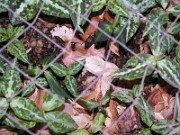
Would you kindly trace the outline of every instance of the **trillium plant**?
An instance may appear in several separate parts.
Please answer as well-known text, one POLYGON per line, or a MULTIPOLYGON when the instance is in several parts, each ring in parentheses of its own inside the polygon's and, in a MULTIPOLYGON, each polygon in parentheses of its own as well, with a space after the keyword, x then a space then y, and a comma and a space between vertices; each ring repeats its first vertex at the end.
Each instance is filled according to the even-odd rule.
MULTIPOLYGON (((140 126, 132 132, 143 135, 158 134, 166 134, 173 135, 180 134, 180 98, 179 94, 180 88, 180 46, 179 42, 180 32, 180 24, 179 20, 180 10, 180 3, 173 0, 20 0, 0 0, 0 15, 6 16, 7 24, 2 23, 0 16, 0 130, 1 126, 5 126, 17 129, 19 134, 30 131, 34 131, 42 125, 46 125, 52 134, 85 135, 107 133, 105 131, 113 129, 110 133, 125 133, 122 127, 108 128, 115 123, 121 123, 126 123, 126 119, 120 122, 114 121, 122 116, 117 110, 116 114, 112 114, 111 108, 117 109, 117 105, 133 108, 140 120, 140 126), (117 52, 119 55, 112 60, 108 60, 111 54, 107 53, 108 58, 106 61, 112 61, 120 56, 120 51, 127 53, 129 43, 135 43, 139 36, 141 40, 146 41, 149 51, 145 53, 136 53, 132 51, 132 56, 120 66, 110 74, 104 75, 107 79, 112 77, 112 85, 118 85, 117 81, 135 81, 131 88, 121 88, 117 90, 107 82, 108 88, 102 88, 103 79, 97 77, 98 81, 96 88, 97 94, 92 98, 86 98, 79 85, 84 86, 84 82, 88 83, 92 80, 96 80, 86 77, 82 82, 78 82, 80 77, 87 73, 85 65, 90 53, 86 52, 77 53, 76 61, 67 66, 60 57, 57 61, 53 61, 56 55, 52 55, 45 58, 35 65, 31 59, 30 60, 28 47, 23 43, 22 36, 30 28, 41 34, 44 32, 44 38, 52 42, 60 38, 56 35, 63 35, 67 36, 68 42, 61 39, 66 45, 57 45, 64 54, 68 52, 70 48, 75 55, 77 47, 76 44, 91 44, 83 37, 93 37, 94 51, 99 47, 112 49, 116 45, 121 46, 117 52), (145 77, 156 79, 160 79, 170 87, 174 91, 167 92, 173 100, 173 118, 164 119, 156 119, 155 108, 146 97, 145 86, 146 86, 145 77), (43 32, 39 32, 40 25, 36 28, 35 22, 38 16, 59 18, 65 24, 63 27, 64 34, 60 30, 53 34, 52 29, 55 25, 49 19, 46 23, 47 28, 43 29, 43 32), (31 98, 39 92, 43 93, 39 104, 31 98), (78 118, 74 116, 85 115, 90 120, 86 124, 83 118, 80 123, 78 118), (89 25, 97 28, 89 32, 87 30, 89 25), (91 21, 94 16, 100 20, 96 22, 91 21), (67 112, 67 104, 74 109, 67 112), (49 32, 51 36, 45 34, 49 32), (67 30, 71 31, 70 35, 67 30), (76 29, 77 33, 73 34, 76 29), (71 48, 67 45, 71 44, 71 48), (80 54, 85 56, 79 56, 80 54)), ((46 43, 48 49, 51 49, 50 42, 46 43)), ((105 54, 105 48, 101 56, 105 54)), ((165 99, 169 105, 169 99, 165 99)), ((58 30, 61 26, 58 23, 58 30)), ((157 97, 158 102, 161 99, 157 97)), ((32 38, 40 38, 38 36, 32 38)))

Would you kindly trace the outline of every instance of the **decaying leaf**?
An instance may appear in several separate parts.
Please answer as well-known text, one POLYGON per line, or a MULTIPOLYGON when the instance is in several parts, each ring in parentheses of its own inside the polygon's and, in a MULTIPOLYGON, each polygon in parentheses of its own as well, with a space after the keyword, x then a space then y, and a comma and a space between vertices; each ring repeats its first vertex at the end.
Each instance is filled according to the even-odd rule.
POLYGON ((78 60, 81 60, 91 56, 98 56, 102 58, 104 58, 105 51, 104 48, 100 49, 96 49, 94 43, 90 48, 86 49, 85 48, 85 44, 79 45, 81 44, 79 44, 75 46, 75 51, 73 51, 73 49, 71 47, 67 48, 67 52, 65 54, 64 52, 63 59, 63 63, 68 67, 73 63, 78 60))

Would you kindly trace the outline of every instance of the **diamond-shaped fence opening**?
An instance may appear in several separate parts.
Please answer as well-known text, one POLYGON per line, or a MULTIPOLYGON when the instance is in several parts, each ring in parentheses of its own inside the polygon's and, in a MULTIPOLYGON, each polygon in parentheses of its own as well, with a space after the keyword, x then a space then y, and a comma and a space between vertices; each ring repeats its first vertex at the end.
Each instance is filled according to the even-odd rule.
POLYGON ((179 20, 180 14, 180 6, 178 2, 173 0, 144 0, 140 1, 100 0, 89 0, 85 1, 79 0, 31 0, 33 1, 0 0, 0 71, 1 75, 0 82, 0 134, 46 134, 66 134, 71 135, 106 134, 180 134, 180 100, 179 96, 180 86, 180 45, 179 41, 180 27, 179 20))

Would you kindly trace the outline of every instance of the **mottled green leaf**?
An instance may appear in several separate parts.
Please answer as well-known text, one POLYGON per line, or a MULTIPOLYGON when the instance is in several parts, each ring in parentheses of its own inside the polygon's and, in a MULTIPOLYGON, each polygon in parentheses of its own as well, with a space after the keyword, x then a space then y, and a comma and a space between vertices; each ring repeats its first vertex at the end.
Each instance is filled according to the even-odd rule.
POLYGON ((126 6, 123 2, 124 1, 114 0, 109 0, 108 3, 108 9, 113 13, 118 14, 125 17, 129 17, 130 16, 130 12, 126 6))
MULTIPOLYGON (((9 0, 0 0, 0 3, 2 3, 8 7, 9 3, 9 0)), ((5 12, 8 10, 2 6, 0 6, 0 13, 5 12)))
MULTIPOLYGON (((158 30, 154 29, 152 29, 149 34, 149 41, 150 41, 149 43, 151 50, 154 55, 158 55, 165 54, 167 52, 169 53, 170 52, 172 48, 174 43, 173 42, 172 38, 169 36, 167 36, 167 37, 158 30)), ((162 30, 163 30, 163 28, 158 25, 158 28, 162 30)))
POLYGON ((26 84, 23 88, 24 90, 23 89, 22 96, 26 96, 32 92, 35 88, 35 84, 36 83, 32 82, 27 86, 26 84))
POLYGON ((32 18, 36 15, 36 11, 37 12, 40 5, 42 1, 40 0, 29 0, 31 1, 26 0, 16 1, 18 0, 15 0, 11 1, 9 8, 10 7, 14 12, 14 14, 10 12, 9 13, 9 18, 12 24, 14 25, 18 24, 22 22, 20 18, 19 17, 19 16, 24 19, 28 21, 29 20, 34 19, 32 18))
POLYGON ((67 134, 68 135, 90 135, 88 131, 84 129, 80 129, 76 130, 72 132, 67 134))
POLYGON ((114 28, 113 35, 114 38, 117 38, 117 41, 119 41, 120 43, 122 43, 122 44, 126 44, 126 28, 123 29, 123 27, 119 27, 118 26, 114 28), (119 36, 117 37, 117 36, 119 36), (122 30, 123 29, 123 30, 122 30))
POLYGON ((176 110, 176 119, 180 124, 180 95, 179 97, 180 94, 177 94, 179 95, 175 97, 175 102, 174 106, 176 107, 174 107, 176 110))
MULTIPOLYGON (((136 56, 134 56, 129 60, 127 62, 124 66, 124 67, 116 71, 113 75, 114 78, 118 78, 133 79, 142 78, 144 74, 145 69, 147 65, 139 60, 136 56)), ((150 62, 151 62, 155 67, 156 63, 153 56, 149 54, 139 54, 138 56, 145 61, 150 62)), ((153 70, 153 69, 149 67, 149 68, 146 75, 147 76, 151 74, 152 74, 153 70)))
POLYGON ((156 0, 156 3, 157 1, 160 5, 161 3, 161 5, 165 10, 169 2, 169 0, 156 0))
POLYGON ((171 121, 169 120, 160 120, 162 121, 158 121, 154 123, 151 127, 151 131, 152 130, 157 133, 162 134, 169 128, 169 124, 171 124, 171 121))
MULTIPOLYGON (((0 73, 5 73, 4 64, 3 60, 0 58, 0 73)), ((1 90, 0 89, 0 91, 1 91, 1 90)))
POLYGON ((134 86, 133 84, 132 93, 133 91, 133 96, 136 97, 140 96, 143 90, 144 89, 141 89, 140 85, 135 84, 134 86))
POLYGON ((132 91, 126 90, 126 89, 121 91, 115 92, 113 92, 112 95, 113 96, 122 102, 127 103, 129 103, 133 101, 133 95, 132 91))
POLYGON ((77 61, 70 65, 70 67, 68 69, 68 74, 71 75, 76 75, 83 67, 85 63, 85 62, 86 61, 82 60, 79 62, 77 61))
POLYGON ((43 122, 44 120, 43 114, 39 109, 34 103, 33 101, 27 98, 23 97, 16 97, 12 99, 10 103, 10 106, 11 108, 18 117, 23 119, 26 120, 34 121, 39 122, 43 122))
MULTIPOLYGON (((107 21, 102 21, 101 23, 100 21, 98 27, 102 29, 103 31, 104 32, 110 36, 113 32, 112 28, 112 24, 107 21)), ((108 36, 105 35, 105 34, 98 30, 95 35, 95 42, 100 42, 107 41, 108 40, 108 36)))
POLYGON ((26 50, 22 42, 18 40, 15 40, 14 42, 10 44, 7 48, 7 51, 12 55, 16 57, 20 60, 28 64, 30 64, 26 51, 26 50))
POLYGON ((92 7, 92 12, 96 12, 100 10, 105 6, 106 2, 106 0, 92 0, 93 8, 92 7))
MULTIPOLYGON (((134 0, 135 1, 134 4, 135 2, 140 12, 143 13, 149 9, 150 8, 155 6, 156 4, 155 0, 134 0)), ((132 1, 132 0, 128 0, 131 1, 132 1)))
POLYGON ((52 95, 53 93, 53 96, 49 94, 46 92, 44 96, 44 101, 42 107, 43 111, 51 111, 59 107, 64 103, 65 99, 64 97, 58 95, 51 92, 52 95))
POLYGON ((99 105, 97 101, 91 100, 86 100, 82 98, 81 97, 78 101, 86 108, 90 110, 91 110, 98 107, 99 105))
POLYGON ((65 77, 64 82, 65 85, 68 91, 75 97, 77 97, 77 86, 76 79, 72 76, 69 75, 65 77))
POLYGON ((0 27, 0 42, 3 42, 9 40, 9 37, 8 36, 5 28, 0 27))
POLYGON ((68 0, 60 0, 62 1, 56 0, 46 0, 44 5, 42 9, 42 13, 44 13, 44 14, 58 17, 63 18, 70 18, 70 16, 68 8, 66 7, 68 4, 68 0))
POLYGON ((6 112, 9 107, 9 103, 7 103, 6 98, 1 98, 0 96, 0 119, 4 116, 6 112))
POLYGON ((109 102, 111 95, 111 91, 109 90, 107 90, 101 102, 101 105, 105 105, 109 102))
POLYGON ((171 13, 175 16, 178 16, 180 13, 180 4, 178 4, 176 5, 170 6, 166 11, 170 12, 171 13))
POLYGON ((81 29, 80 25, 84 25, 86 21, 87 20, 85 20, 80 16, 85 15, 86 18, 88 18, 91 12, 92 11, 88 8, 90 8, 92 4, 92 0, 86 0, 86 2, 85 2, 82 0, 69 0, 68 3, 70 7, 69 11, 71 19, 75 27, 77 27, 80 32, 83 32, 82 27, 81 29))
POLYGON ((40 77, 36 80, 38 84, 44 87, 47 87, 48 85, 48 84, 47 80, 43 77, 40 77))
POLYGON ((122 17, 120 17, 120 22, 119 20, 120 24, 120 26, 122 29, 125 25, 126 37, 125 35, 126 39, 126 43, 127 42, 131 39, 138 29, 140 24, 140 20, 139 16, 133 15, 128 22, 128 18, 122 17))
POLYGON ((58 76, 61 77, 65 77, 67 73, 67 68, 62 64, 57 63, 53 63, 50 67, 53 72, 58 76))
POLYGON ((176 22, 176 23, 171 26, 172 25, 169 25, 168 32, 169 33, 175 35, 179 33, 180 33, 180 23, 178 22, 176 22))
POLYGON ((53 55, 49 56, 42 60, 40 62, 43 67, 46 67, 55 57, 54 53, 53 55))
POLYGON ((10 118, 6 117, 3 121, 3 125, 4 124, 13 128, 19 129, 23 129, 28 128, 26 129, 33 128, 36 124, 36 122, 34 121, 29 121, 21 119, 15 116, 16 115, 12 112, 7 113, 11 116, 10 118), (13 119, 10 119, 11 118, 13 119))
POLYGON ((58 82, 54 76, 50 71, 45 71, 45 73, 44 73, 47 80, 49 84, 51 90, 58 95, 66 98, 70 98, 69 94, 67 93, 65 93, 67 92, 63 90, 58 82))
POLYGON ((19 72, 14 69, 15 64, 14 66, 13 64, 13 67, 11 67, 9 66, 6 70, 0 83, 0 87, 2 92, 6 98, 9 98, 14 96, 19 90, 21 86, 21 80, 19 72))
POLYGON ((98 132, 99 131, 103 128, 103 125, 105 121, 105 117, 104 114, 100 113, 97 113, 93 120, 91 125, 91 129, 93 134, 98 132))
POLYGON ((175 87, 179 88, 180 86, 180 69, 179 69, 174 65, 173 64, 170 60, 166 59, 164 59, 162 60, 157 62, 157 66, 160 71, 161 75, 162 78, 169 83, 175 87))
POLYGON ((31 76, 33 76, 33 77, 37 75, 41 72, 41 68, 37 66, 34 66, 30 65, 29 64, 28 69, 25 70, 25 74, 26 73, 31 76))
POLYGON ((175 56, 178 62, 180 62, 180 46, 177 46, 176 49, 176 56, 175 56))
POLYGON ((161 26, 167 23, 168 19, 168 15, 162 10, 164 9, 157 7, 159 8, 156 8, 152 9, 150 13, 149 13, 147 17, 148 19, 148 21, 145 27, 143 32, 143 36, 145 36, 153 29, 157 30, 154 26, 154 25, 157 26, 157 25, 161 26))
POLYGON ((53 123, 49 125, 51 126, 49 126, 52 131, 56 133, 60 133, 63 134, 77 129, 78 127, 78 126, 74 120, 73 120, 69 114, 65 113, 59 114, 62 112, 56 111, 53 112, 45 113, 45 117, 47 122, 51 122, 53 123))
POLYGON ((140 132, 140 135, 151 135, 151 133, 150 129, 143 128, 140 132))
POLYGON ((144 97, 141 96, 138 100, 137 104, 135 106, 138 111, 140 114, 141 119, 144 123, 150 127, 153 123, 154 119, 154 112, 150 105, 149 104, 144 98, 144 97))
POLYGON ((7 31, 7 35, 9 38, 10 39, 16 36, 21 32, 24 30, 24 26, 16 27, 14 27, 10 24, 8 24, 6 31, 7 31))

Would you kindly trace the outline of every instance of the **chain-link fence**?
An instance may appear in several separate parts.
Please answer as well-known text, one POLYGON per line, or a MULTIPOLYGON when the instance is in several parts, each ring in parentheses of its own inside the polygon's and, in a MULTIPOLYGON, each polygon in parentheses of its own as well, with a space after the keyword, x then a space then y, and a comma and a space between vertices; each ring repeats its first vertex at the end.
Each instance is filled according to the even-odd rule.
MULTIPOLYGON (((0 105, 2 129, 6 129, 6 125, 8 130, 18 131, 19 134, 47 134, 46 130, 48 129, 52 134, 65 134, 74 131, 74 134, 89 134, 105 134, 119 133, 124 134, 130 132, 133 134, 138 133, 143 129, 142 133, 178 134, 180 126, 179 119, 180 114, 179 107, 180 70, 178 66, 174 66, 171 60, 176 58, 178 64, 178 54, 177 49, 180 45, 179 40, 179 9, 175 13, 169 9, 175 6, 179 7, 178 2, 170 1, 153 1, 143 0, 139 2, 135 1, 102 0, 94 1, 60 1, 43 0, 32 20, 24 19, 24 14, 20 14, 21 10, 26 6, 29 11, 34 9, 29 6, 36 1, 12 1, 8 5, 6 1, 1 0, 0 3, 1 8, 8 11, 11 22, 16 21, 23 22, 26 26, 22 31, 13 33, 15 36, 7 41, 1 43, 0 56, 5 66, 2 73, 1 82, 1 98, 0 105), (33 61, 38 55, 38 48, 32 50, 27 47, 26 52, 31 62, 26 62, 21 49, 17 44, 13 49, 12 44, 19 39, 24 43, 30 42, 28 37, 24 42, 22 39, 26 35, 34 38, 44 37, 42 44, 51 45, 47 50, 52 47, 54 51, 45 53, 47 57, 55 53, 54 57, 47 59, 43 56, 41 65, 33 61), (96 32, 89 36, 95 36, 96 40, 101 39, 105 45, 99 49, 93 48, 91 53, 87 51, 92 45, 83 51, 91 54, 80 53, 80 56, 74 54, 77 50, 77 46, 83 46, 88 42, 77 38, 82 29, 86 30, 91 24, 90 30, 94 28, 96 32), (59 26, 49 22, 51 17, 43 14, 52 15, 52 13, 42 12, 44 6, 54 4, 54 7, 59 7, 58 2, 62 5, 64 12, 67 10, 70 14, 70 20, 71 27, 62 21, 59 26), (133 48, 129 47, 138 36, 137 33, 141 36, 138 40, 146 41, 146 47, 140 46, 150 51, 143 53, 137 54, 133 48), (152 90, 159 91, 160 87, 149 85, 160 83, 158 77, 167 88, 167 91, 160 90, 160 95, 151 94, 150 98, 146 98, 145 89, 152 90), (55 28, 60 29, 65 25, 69 38, 66 42, 60 41, 56 37, 56 32, 55 28), (129 55, 124 62, 121 63, 121 67, 117 67, 116 64, 112 65, 111 56, 114 52, 118 53, 114 59, 119 58, 121 53, 129 55), (97 25, 105 20, 101 19, 109 12, 109 19, 105 24, 97 25), (156 112, 159 109, 170 110, 163 113, 169 113, 170 118, 162 115, 162 111, 156 112), (17 64, 17 60, 12 58, 14 49, 18 52, 19 56, 15 54, 20 64, 17 64), (152 102, 163 103, 163 107, 155 108, 152 102), (69 58, 65 62, 73 61, 67 64, 70 68, 63 66, 65 55, 69 58), (49 28, 44 31, 40 28, 42 24, 49 24, 49 28), (105 4, 95 12, 91 12, 93 8, 101 5, 101 2, 105 4), (47 18, 46 22, 41 19, 40 27, 37 23, 40 16, 47 18), (104 52, 105 56, 101 57, 96 53, 102 53, 101 48, 107 48, 104 52), (89 17, 92 14, 100 20, 95 22, 89 17), (81 28, 82 21, 86 22, 88 26, 81 28), (164 95, 161 100, 151 96, 159 96, 164 95), (114 27, 113 32, 108 31, 109 26, 114 27), (13 4, 18 5, 18 9, 12 8, 13 4), (174 34, 170 29, 177 30, 178 32, 174 34), (53 73, 57 74, 58 82, 53 75, 53 73), (76 133, 77 129, 85 129, 88 131, 82 130, 76 133), (131 119, 136 119, 135 123, 131 123, 131 119), (120 27, 116 34, 114 29, 120 27), (86 77, 82 77, 82 73, 87 74, 86 77), (108 94, 108 89, 110 89, 112 95, 108 94), (96 87, 95 94, 91 91, 96 87), (101 33, 98 39, 96 33, 101 33), (85 88, 81 86, 86 81, 85 88), (61 90, 60 84, 66 90, 61 90), (124 130, 128 125, 130 129, 124 130), (125 85, 118 82, 121 81, 125 83, 125 85), (108 85, 104 90, 102 87, 108 85), (72 49, 75 43, 75 50, 72 49), (115 52, 114 48, 119 49, 115 52), (105 42, 102 40, 108 38, 105 42), (29 98, 35 102, 29 101, 29 98), (123 24, 119 24, 122 20, 123 24), (17 77, 19 73, 21 77, 17 77), (9 56, 8 51, 12 56, 9 56), (98 88, 97 84, 101 85, 98 88), (157 118, 161 119, 158 122, 157 118), (130 123, 125 123, 130 120, 130 123), (125 67, 122 65, 126 63, 125 67), (27 5, 22 3, 28 3, 27 5), (53 37, 53 31, 55 36, 53 37), (36 96, 36 100, 33 96, 36 96), (151 86, 151 88, 146 87, 151 86)), ((49 8, 49 12, 55 10, 54 8, 49 8)), ((7 13, 1 15, 7 17, 7 13)), ((61 18, 58 21, 65 19, 61 18)), ((58 32, 65 32, 61 30, 58 32)))

